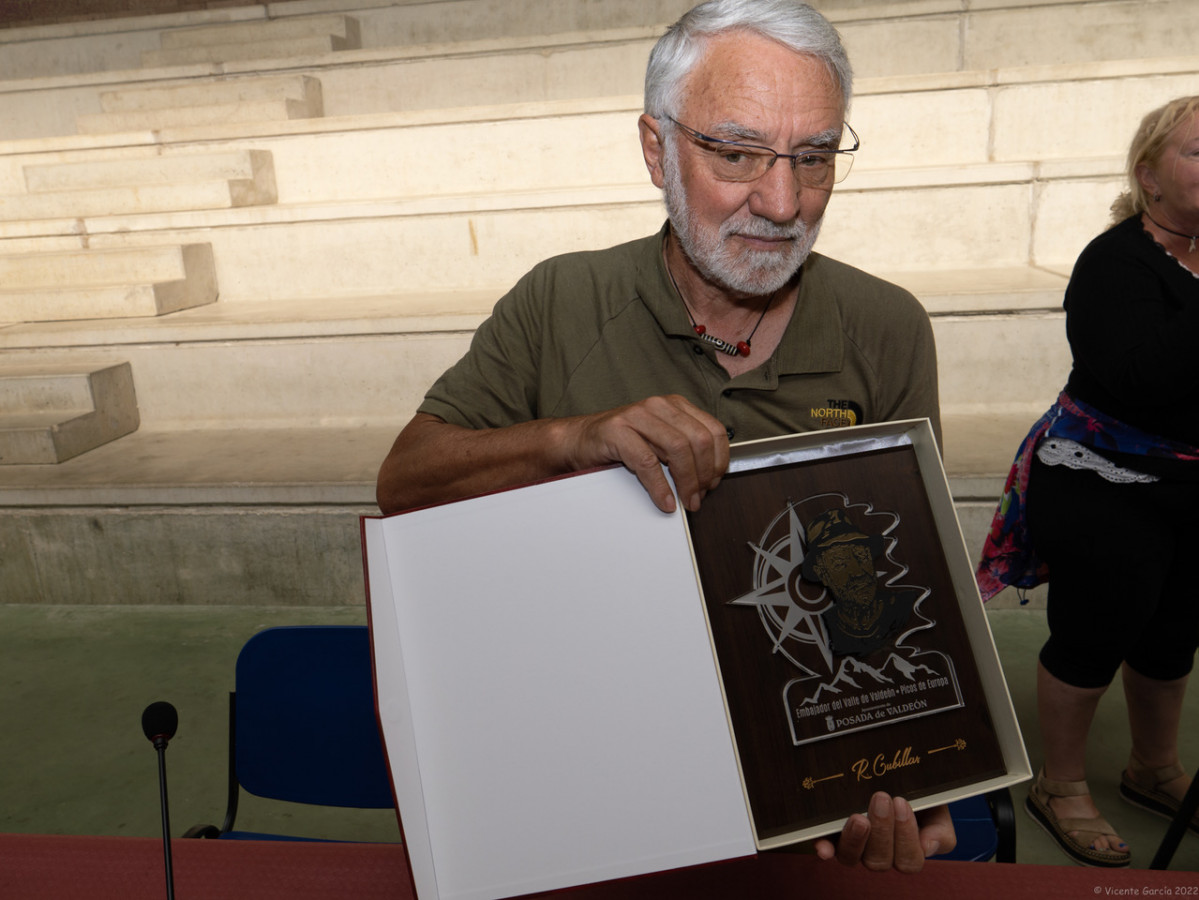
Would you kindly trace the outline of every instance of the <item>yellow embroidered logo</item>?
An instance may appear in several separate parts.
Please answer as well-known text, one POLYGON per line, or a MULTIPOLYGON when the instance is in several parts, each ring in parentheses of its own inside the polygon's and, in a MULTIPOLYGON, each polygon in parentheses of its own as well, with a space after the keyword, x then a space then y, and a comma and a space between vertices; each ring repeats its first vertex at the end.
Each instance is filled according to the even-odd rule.
POLYGON ((809 413, 814 425, 819 428, 833 428, 854 426, 862 423, 863 417, 861 407, 852 401, 829 399, 824 407, 812 407, 809 413))

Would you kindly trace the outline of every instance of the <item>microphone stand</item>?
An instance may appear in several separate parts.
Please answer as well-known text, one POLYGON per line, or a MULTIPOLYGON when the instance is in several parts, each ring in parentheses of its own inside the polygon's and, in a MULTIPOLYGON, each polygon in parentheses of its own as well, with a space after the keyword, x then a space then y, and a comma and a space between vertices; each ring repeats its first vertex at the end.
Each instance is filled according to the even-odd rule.
POLYGON ((151 742, 157 752, 163 835, 165 872, 168 900, 174 900, 174 889, 165 762, 165 751, 169 741, 175 735, 178 724, 177 710, 171 704, 164 701, 158 701, 147 707, 142 715, 142 728, 145 735, 151 742))
POLYGON ((158 759, 159 783, 161 800, 165 871, 168 900, 175 900, 174 889, 167 790, 165 759, 166 739, 161 737, 156 737, 154 743, 158 759))

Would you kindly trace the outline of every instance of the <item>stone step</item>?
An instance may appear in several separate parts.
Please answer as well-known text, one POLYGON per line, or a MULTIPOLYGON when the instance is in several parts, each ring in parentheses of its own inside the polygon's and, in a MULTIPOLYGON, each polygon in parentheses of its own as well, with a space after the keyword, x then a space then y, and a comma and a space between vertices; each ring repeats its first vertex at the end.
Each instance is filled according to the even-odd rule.
POLYGON ((957 415, 989 414, 1000 415, 1013 414, 1030 422, 1052 403, 1066 382, 1071 366, 1071 356, 1065 334, 1065 320, 1063 312, 1036 312, 1019 314, 937 317, 932 321, 937 342, 942 410, 957 415))
MULTIPOLYGON (((222 298, 231 303, 311 296, 381 295, 405 284, 410 291, 461 290, 512 283, 544 257, 580 249, 598 249, 656 231, 665 217, 659 194, 650 184, 371 201, 295 203, 243 208, 82 219, 93 247, 115 247, 170 234, 170 239, 211 243, 222 272, 222 298)), ((1108 206, 1119 188, 1118 160, 1059 181, 1036 178, 1041 169, 1029 166, 996 179, 982 166, 972 180, 948 179, 923 185, 845 182, 832 197, 818 246, 823 252, 869 270, 892 272, 1040 267, 1050 272, 1068 272, 1082 246, 1107 226, 1108 206)), ((50 241, 73 234, 77 219, 0 225, 0 235, 35 246, 38 233, 50 241)), ((281 200, 288 183, 279 171, 281 200)))
MULTIPOLYGON (((618 100, 543 104, 423 115, 369 116, 264 129, 253 138, 253 145, 269 149, 274 157, 281 205, 332 204, 359 199, 389 203, 389 198, 420 198, 418 205, 402 200, 396 207, 451 214, 468 207, 464 200, 492 208, 505 199, 495 193, 581 185, 645 185, 647 179, 633 132, 636 110, 632 97, 618 100), (393 166, 392 161, 435 149, 443 155, 442 178, 428 179, 422 166, 393 166), (480 163, 476 147, 521 147, 521 153, 494 152, 480 163), (429 196, 432 189, 451 195, 441 211, 429 196), (585 165, 578 161, 577 143, 590 147, 585 165)), ((863 115, 864 146, 854 172, 834 195, 833 214, 856 194, 888 192, 894 208, 875 207, 869 214, 881 220, 874 237, 849 250, 864 267, 900 268, 900 260, 873 256, 877 246, 893 244, 897 226, 909 241, 919 238, 901 223, 905 193, 939 191, 937 202, 960 205, 951 195, 954 190, 1006 186, 1006 198, 997 202, 1004 215, 994 217, 1011 251, 1024 251, 1023 258, 990 260, 974 226, 966 237, 978 256, 937 253, 937 265, 955 268, 1031 261, 1022 237, 1034 232, 1033 262, 1066 264, 1101 226, 1121 168, 1118 159, 987 162, 988 141, 974 136, 991 134, 994 147, 1011 143, 990 116, 992 88, 947 86, 924 92, 913 86, 901 91, 894 82, 880 98, 898 97, 905 128, 863 115), (946 140, 922 156, 910 148, 919 145, 918 99, 925 93, 937 98, 970 98, 969 138, 946 140), (880 168, 893 157, 914 164, 903 170, 880 168), (1023 212, 1010 217, 1012 204, 1023 204, 1023 212)), ((139 148, 204 139, 216 147, 246 146, 248 139, 213 140, 217 131, 185 129, 132 140, 139 148)), ((1090 83, 1104 85, 1104 109, 1129 103, 1111 87, 1130 80, 1089 75, 1090 83)), ((0 167, 36 162, 35 155, 18 153, 0 159, 0 167)), ((1141 71, 1134 79, 1139 89, 1162 78, 1141 71)), ((298 211, 298 217, 334 215, 333 207, 298 211)), ((931 268, 928 258, 909 261, 910 268, 931 268)), ((1011 75, 1005 85, 1024 90, 1011 75)), ((946 99, 946 116, 952 118, 953 104, 946 99)), ((942 239, 954 228, 936 228, 942 239)))
POLYGON ((863 141, 854 169, 913 167, 958 163, 1045 161, 1092 157, 1123 157, 1142 115, 1173 97, 1192 93, 1199 73, 1199 55, 1166 59, 1020 68, 929 76, 862 79, 850 116, 863 141), (941 139, 929 141, 926 130, 930 122, 946 123, 948 133, 941 139))
MULTIPOLYGON (((104 604, 227 603, 234 597, 240 605, 361 605, 363 594, 359 515, 378 515, 374 502, 374 477, 402 422, 393 427, 348 427, 156 431, 145 428, 58 465, 0 465, 0 503, 9 511, 0 521, 6 603, 104 604)), ((948 478, 969 553, 980 549, 1003 479, 961 478, 950 471, 948 478), (961 500, 959 490, 976 492, 961 500)), ((946 464, 951 467, 958 450, 969 452, 974 445, 998 444, 1009 457, 1031 422, 1012 421, 1006 431, 948 417, 943 421, 946 437, 946 464)), ((990 605, 997 606, 1015 598, 999 597, 990 605)))
MULTIPOLYGON (((956 0, 827 0, 816 5, 840 30, 857 72, 863 76, 966 69, 989 69, 1004 66, 1192 53, 1199 12, 1191 0, 1162 0, 1148 5, 1140 0, 996 0, 966 4, 956 0)), ((494 3, 490 0, 451 0, 431 3, 400 3, 354 13, 361 23, 365 47, 401 46, 414 43, 442 44, 503 37, 513 39, 545 35, 647 26, 659 34, 693 4, 692 0, 661 0, 636 4, 567 3, 527 6, 494 3)))
POLYGON ((165 282, 186 278, 194 265, 209 254, 203 244, 187 247, 174 246, 136 247, 109 250, 91 249, 60 253, 0 255, 0 283, 7 289, 126 284, 141 276, 146 282, 165 282))
POLYGON ((76 126, 80 134, 104 134, 140 131, 156 131, 171 128, 194 128, 209 125, 227 126, 232 123, 254 124, 273 121, 285 121, 318 117, 323 114, 321 105, 310 100, 269 99, 255 101, 161 109, 150 109, 126 112, 87 114, 77 117, 76 126))
MULTIPOLYGON (((69 466, 26 468, 15 466, 0 468, 0 506, 11 507, 132 505, 157 507, 235 505, 250 509, 296 507, 311 509, 334 504, 355 505, 368 514, 374 511, 374 477, 405 420, 393 424, 348 427, 339 422, 326 426, 155 429, 146 425, 120 442, 73 459, 69 466), (279 454, 278 447, 294 448, 294 452, 279 454)), ((945 466, 958 506, 971 501, 988 505, 987 524, 1020 441, 1043 410, 1032 416, 974 416, 950 413, 942 417, 945 440, 945 466), (964 467, 965 462, 982 463, 979 469, 964 467)), ((981 537, 968 543, 981 548, 981 537)))
POLYGON ((177 153, 147 158, 142 157, 27 165, 23 167, 27 188, 32 193, 97 190, 123 186, 168 185, 221 180, 239 184, 248 193, 256 192, 264 198, 257 202, 274 202, 276 197, 272 156, 267 150, 236 150, 216 153, 177 153))
MULTIPOLYGON (((599 249, 657 231, 665 217, 660 200, 651 188, 612 189, 580 195, 569 193, 493 198, 494 207, 467 198, 451 205, 440 197, 437 203, 401 202, 248 208, 83 220, 93 247, 117 249, 133 242, 173 240, 210 243, 219 270, 223 304, 241 307, 285 298, 374 296, 389 294, 402 284, 407 291, 466 291, 511 284, 544 257, 582 249, 599 249)), ((838 196, 827 214, 818 249, 865 269, 891 273, 1024 268, 1033 265, 1064 275, 1084 243, 1106 226, 1106 205, 1114 189, 1081 190, 1077 205, 1057 210, 1047 201, 1030 205, 1028 186, 1017 184, 838 196), (1034 217, 1065 218, 1072 209, 1076 219, 1071 232, 1033 234, 1034 217), (1044 253, 1029 259, 1030 234, 1044 253)), ((986 272, 980 271, 976 288, 963 286, 958 295, 987 291, 986 272)), ((30 250, 59 238, 31 238, 15 242, 30 250)), ((45 224, 68 234, 73 222, 46 220, 45 224)), ((40 223, 14 223, 27 230, 40 223)))
POLYGON ((287 59, 320 56, 351 48, 345 39, 330 35, 205 46, 187 47, 171 50, 157 50, 147 51, 142 54, 142 65, 148 68, 161 68, 209 63, 269 59, 287 59))
POLYGON ((84 319, 156 316, 217 301, 216 273, 210 244, 196 244, 105 250, 89 250, 0 255, 0 322, 36 322, 84 319))
MULTIPOLYGON (((821 2, 820 9, 840 28, 859 77, 951 71, 1131 58, 1145 59, 1193 53, 1199 10, 1192 0, 1060 0, 1004 0, 966 7, 958 0, 898 0, 864 3, 821 2)), ((440 53, 448 45, 492 42, 547 43, 636 28, 657 35, 691 5, 690 0, 664 0, 635 4, 619 3, 497 4, 492 0, 442 0, 428 3, 352 3, 348 7, 360 24, 363 46, 372 50, 428 45, 440 53)), ((291 13, 347 12, 347 4, 332 0, 276 4, 160 17, 101 20, 33 29, 0 30, 0 81, 142 68, 141 54, 158 48, 161 37, 181 25, 254 20, 267 15, 287 19, 291 13)))
POLYGON ((79 366, 66 367, 61 364, 50 367, 0 367, 0 409, 9 415, 32 416, 65 412, 74 415, 94 408, 90 374, 79 366))
MULTIPOLYGON (((946 74, 937 77, 861 79, 850 117, 864 142, 855 164, 859 170, 1076 158, 1082 156, 1122 156, 1142 112, 1160 104, 1162 97, 1183 95, 1193 88, 1199 69, 1199 55, 1125 66, 1113 64, 946 74), (954 123, 938 141, 927 140, 928 122, 954 123), (1055 124, 1070 134, 1046 142, 1043 129, 1055 124)), ((559 157, 558 166, 574 163, 576 147, 597 145, 601 151, 622 136, 635 147, 632 128, 643 104, 634 84, 628 86, 630 93, 615 93, 626 86, 590 69, 528 76, 529 92, 515 87, 456 95, 439 86, 470 83, 480 68, 477 60, 444 61, 427 72, 398 69, 394 76, 413 87, 400 92, 356 72, 325 74, 326 113, 353 129, 349 114, 383 112, 364 105, 377 97, 394 110, 424 111, 431 127, 439 115, 448 128, 458 116, 464 125, 560 117, 561 136, 549 145, 559 157), (589 127, 577 119, 591 112, 626 112, 627 120, 605 136, 573 133, 589 127), (546 77, 558 86, 563 99, 548 98, 539 87, 546 77), (606 93, 589 98, 586 91, 610 88, 606 93)), ((605 48, 607 58, 592 61, 606 72, 638 68, 620 49, 605 48)), ((597 153, 587 168, 605 164, 597 153)))
POLYGON ((139 423, 138 410, 131 367, 127 363, 86 365, 80 362, 61 362, 22 366, 0 365, 0 465, 39 465, 60 463, 136 430, 139 423))
MULTIPOLYGON (((1164 97, 1184 94, 1192 90, 1199 57, 1182 57, 859 78, 851 118, 864 139, 861 166, 929 165, 957 159, 972 162, 1122 154, 1140 111, 1154 107, 1164 97), (927 140, 927 121, 954 123, 936 142, 927 140), (1045 141, 1043 128, 1057 126, 1061 134, 1045 141), (1035 110, 1037 127, 1029 127, 1026 116, 1035 110)), ((346 65, 324 64, 310 72, 323 83, 323 102, 304 105, 308 117, 343 117, 407 111, 463 108, 608 97, 639 97, 644 62, 652 40, 647 37, 571 45, 564 49, 534 47, 409 57, 394 51, 367 51, 346 65)), ((0 91, 0 121, 16 135, 31 136, 75 133, 74 117, 67 132, 59 108, 65 104, 78 111, 83 133, 160 128, 244 121, 235 114, 163 121, 150 118, 94 119, 107 106, 109 94, 125 94, 108 83, 42 85, 29 82, 0 91)), ((263 76, 257 72, 232 72, 226 67, 164 84, 165 71, 145 89, 149 95, 181 90, 187 103, 227 108, 224 92, 263 76), (218 96, 205 97, 208 83, 218 96)), ((139 112, 138 99, 112 112, 139 112)), ((288 116, 305 116, 294 104, 288 116)))
POLYGON ((162 50, 173 50, 197 47, 284 40, 312 37, 336 36, 345 41, 347 47, 360 47, 361 37, 358 21, 354 17, 339 15, 310 16, 301 15, 263 20, 250 20, 217 25, 186 28, 164 31, 161 37, 162 50))
POLYGON ((918 297, 931 316, 990 314, 994 315, 1060 311, 1068 278, 1061 272, 1032 267, 1015 267, 1009 268, 983 267, 963 270, 943 269, 923 271, 879 271, 875 273, 906 288, 918 297))
POLYGON ((116 216, 178 210, 220 209, 257 205, 274 202, 275 196, 272 186, 244 180, 214 180, 197 180, 179 184, 149 184, 143 187, 134 187, 39 193, 13 197, 0 197, 0 219, 25 221, 102 215, 116 216))
MULTIPOLYGON (((619 100, 480 109, 475 117, 460 115, 457 120, 423 116, 367 117, 296 125, 293 133, 256 136, 252 145, 269 149, 274 157, 281 204, 428 197, 435 191, 456 197, 582 186, 646 184, 648 180, 633 131, 636 114, 630 98, 619 100), (392 160, 434 153, 436 148, 443 176, 427 179, 424 166, 395 166, 392 160), (522 152, 495 151, 483 162, 477 157, 479 147, 520 147, 522 152), (584 165, 573 148, 577 143, 590 148, 584 165)), ((1118 175, 1121 165, 1116 155, 1104 159, 986 162, 986 141, 971 139, 952 142, 906 169, 879 168, 894 157, 901 163, 912 157, 911 144, 917 142, 915 126, 909 124, 906 131, 871 124, 867 117, 861 157, 849 179, 837 189, 833 206, 855 191, 944 189, 983 184, 1051 184, 1055 197, 1045 198, 1047 207, 1061 199, 1070 211, 1069 192, 1081 184, 1084 196, 1099 175, 1105 182, 1118 175)), ((35 153, 0 158, 0 172, 38 161, 35 153)), ((199 138, 195 131, 158 135, 168 145, 199 138)), ((984 116, 968 132, 995 133, 984 116)), ((247 145, 245 140, 214 141, 209 134, 209 143, 229 148, 247 145)), ((1083 222, 1084 237, 1096 230, 1089 219, 1083 222)), ((1071 260, 1079 247, 1075 241, 1063 255, 1071 260)), ((1011 226, 1027 227, 1027 214, 1011 226)), ((55 143, 33 142, 45 148, 55 143)), ((1046 234, 1059 234, 1056 226, 1046 234)))
MULTIPOLYGON (((39 322, 156 316, 197 305, 195 301, 176 296, 177 292, 166 292, 161 284, 131 284, 80 289, 31 289, 20 291, 0 290, 0 322, 39 322)), ((212 298, 200 302, 214 302, 212 298)))
POLYGON ((1 565, 5 603, 124 604, 362 605, 363 591, 359 515, 378 514, 373 498, 374 473, 395 436, 391 429, 338 428, 155 432, 144 429, 56 466, 0 466, 0 502, 8 511, 0 520, 1 565))
POLYGON ((306 75, 279 75, 263 77, 219 78, 198 80, 192 79, 179 83, 151 86, 131 86, 123 89, 106 91, 100 94, 100 103, 105 113, 124 113, 198 106, 227 106, 237 104, 284 100, 301 101, 314 111, 314 117, 319 116, 321 107, 321 86, 319 78, 306 75))
MULTIPOLYGON (((33 366, 46 354, 96 353, 96 346, 131 364, 139 385, 138 398, 143 423, 158 430, 264 428, 341 427, 351 431, 369 427, 395 427, 414 410, 429 383, 461 356, 483 314, 430 313, 428 317, 396 315, 388 306, 403 307, 394 297, 371 300, 280 303, 241 315, 219 303, 155 320, 162 328, 145 328, 148 321, 118 320, 20 325, 0 330, 4 342, 1 359, 33 366)), ((429 308, 452 302, 444 296, 422 300, 429 308)), ((472 304, 483 308, 490 304, 478 297, 472 304)))
MULTIPOLYGON (((982 269, 1033 266, 1057 272, 1068 272, 1084 246, 1110 224, 1109 206, 1125 184, 1118 159, 1084 161, 1056 168, 1045 165, 959 167, 943 178, 929 171, 923 184, 903 188, 898 180, 855 178, 840 185, 829 206, 820 245, 824 252, 863 268, 890 271, 978 268, 982 269)), ((907 179, 913 173, 903 172, 899 179, 907 179)))
POLYGON ((23 167, 28 193, 0 196, 0 220, 26 222, 30 220, 154 213, 175 210, 220 209, 276 203, 277 195, 271 153, 254 149, 201 154, 191 153, 152 157, 135 156, 75 162, 35 163, 23 167))
MULTIPOLYGON (((48 348, 57 353, 82 352, 102 345, 131 363, 138 378, 142 419, 150 428, 234 428, 249 421, 264 427, 315 426, 374 427, 407 420, 434 379, 465 352, 473 332, 505 288, 487 291, 296 299, 241 307, 219 303, 157 319, 31 324, 0 330, 0 352, 6 358, 32 363, 48 348)), ((1070 365, 1061 311, 995 312, 967 316, 934 315, 933 326, 939 349, 942 406, 947 415, 973 414, 985 409, 1026 417, 1048 405, 1063 384, 1070 365)), ((1020 301, 997 293, 987 306, 993 310, 1013 309, 1020 301)), ((936 294, 916 294, 926 306, 936 306, 936 294)))

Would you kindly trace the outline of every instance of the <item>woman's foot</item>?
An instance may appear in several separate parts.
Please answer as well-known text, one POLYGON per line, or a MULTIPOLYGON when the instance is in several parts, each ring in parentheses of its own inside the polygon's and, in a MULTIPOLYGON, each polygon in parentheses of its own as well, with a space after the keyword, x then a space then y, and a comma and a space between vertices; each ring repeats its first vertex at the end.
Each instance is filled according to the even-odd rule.
POLYGON ((1026 804, 1026 811, 1058 844, 1065 853, 1077 862, 1086 865, 1104 867, 1123 867, 1129 865, 1131 856, 1128 848, 1109 823, 1100 816, 1085 781, 1063 782, 1045 778, 1043 770, 1032 785, 1026 804))
MULTIPOLYGON (((1095 820, 1102 823, 1103 819, 1089 792, 1078 796, 1051 796, 1048 803, 1059 821, 1069 819, 1095 820)), ((1095 837, 1093 831, 1087 834, 1094 838, 1089 845, 1093 850, 1113 850, 1124 852, 1128 851, 1128 845, 1114 832, 1101 832, 1095 837)), ((1079 837, 1080 831, 1069 832, 1072 837, 1079 837)))
MULTIPOLYGON (((1191 776, 1177 764, 1156 768, 1143 765, 1133 758, 1123 773, 1119 793, 1127 802, 1171 820, 1180 808, 1183 797, 1191 783, 1191 776)), ((1191 823, 1189 828, 1199 834, 1199 813, 1191 823)))

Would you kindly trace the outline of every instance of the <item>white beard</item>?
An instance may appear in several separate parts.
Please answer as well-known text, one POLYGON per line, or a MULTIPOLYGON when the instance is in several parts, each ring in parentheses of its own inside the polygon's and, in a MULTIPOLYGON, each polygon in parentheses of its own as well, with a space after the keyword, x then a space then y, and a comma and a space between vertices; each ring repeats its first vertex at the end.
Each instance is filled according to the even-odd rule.
POLYGON ((728 290, 751 296, 764 296, 778 291, 792 278, 809 255, 819 233, 822 219, 810 228, 798 219, 789 225, 778 225, 768 219, 747 213, 725 221, 715 230, 696 221, 686 197, 677 166, 677 144, 668 147, 664 161, 664 200, 672 227, 686 256, 705 278, 728 290), (764 251, 732 248, 728 239, 735 234, 757 237, 789 240, 784 250, 764 251))

